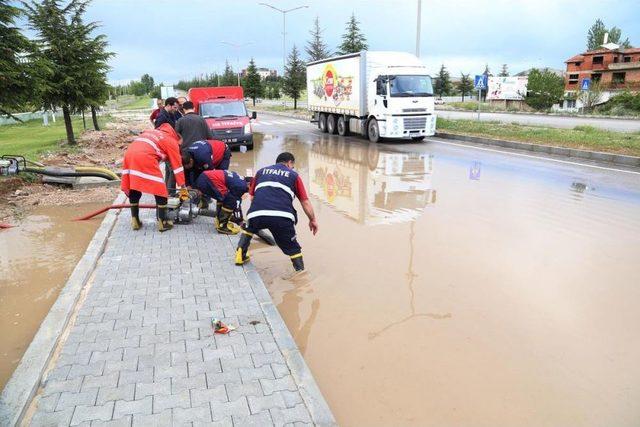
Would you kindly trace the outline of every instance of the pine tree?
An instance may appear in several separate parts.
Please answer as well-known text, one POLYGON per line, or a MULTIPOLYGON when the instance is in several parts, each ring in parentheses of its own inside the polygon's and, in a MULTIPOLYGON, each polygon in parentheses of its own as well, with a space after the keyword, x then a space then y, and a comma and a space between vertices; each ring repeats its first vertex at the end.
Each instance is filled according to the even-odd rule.
POLYGON ((452 84, 450 79, 450 75, 443 63, 436 79, 435 88, 435 92, 440 96, 438 97, 446 96, 450 94, 452 88, 452 84))
POLYGON ((253 58, 251 58, 249 65, 247 69, 247 74, 245 80, 244 78, 245 95, 252 98, 253 103, 254 107, 256 103, 256 98, 263 96, 264 92, 264 88, 259 75, 253 58))
POLYGON ((306 52, 309 58, 309 62, 316 61, 327 58, 331 55, 326 44, 322 39, 322 29, 320 28, 318 15, 315 17, 313 29, 309 31, 311 38, 307 43, 306 52))
POLYGON ((221 85, 224 86, 237 86, 238 82, 238 78, 236 74, 233 70, 227 59, 225 63, 225 69, 223 74, 221 78, 221 85))
POLYGON ((0 0, 0 115, 12 116, 12 114, 25 107, 37 97, 37 92, 44 83, 43 79, 47 71, 46 63, 37 54, 34 44, 29 41, 14 24, 14 21, 22 15, 22 10, 5 0, 0 0))
POLYGON ((467 74, 461 73, 461 77, 459 82, 458 83, 458 89, 461 93, 462 97, 462 102, 464 102, 464 98, 466 94, 470 93, 473 89, 473 82, 471 79, 469 74, 467 74))
POLYGON ((503 77, 508 77, 509 75, 508 67, 507 64, 502 64, 502 68, 498 76, 503 77))
POLYGON ((294 109, 297 109, 297 102, 303 89, 306 87, 306 70, 304 64, 300 58, 298 50, 295 45, 294 45, 288 59, 287 65, 285 68, 285 74, 283 88, 284 93, 290 96, 294 99, 294 109))
POLYGON ((342 55, 352 53, 356 53, 368 49, 366 38, 359 28, 359 23, 356 19, 353 12, 346 26, 345 32, 342 37, 342 42, 339 47, 337 54, 342 55))
POLYGON ((45 109, 62 108, 68 144, 76 144, 70 114, 81 112, 95 102, 96 94, 88 87, 101 72, 106 72, 106 62, 110 54, 104 51, 106 41, 103 35, 95 36, 91 35, 98 25, 94 22, 85 24, 82 19, 90 0, 69 0, 64 7, 61 0, 31 0, 25 7, 30 26, 37 34, 36 42, 39 54, 47 64, 52 74, 40 94, 39 105, 45 109))

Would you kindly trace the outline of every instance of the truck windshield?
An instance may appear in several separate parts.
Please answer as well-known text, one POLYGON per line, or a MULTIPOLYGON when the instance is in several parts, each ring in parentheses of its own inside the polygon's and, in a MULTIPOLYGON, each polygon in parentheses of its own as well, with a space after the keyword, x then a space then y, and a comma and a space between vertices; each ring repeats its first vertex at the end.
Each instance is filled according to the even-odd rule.
POLYGON ((389 80, 390 94, 391 97, 418 97, 433 96, 433 89, 431 77, 426 75, 400 75, 396 76, 391 76, 389 80))
POLYGON ((243 101, 234 101, 232 102, 208 102, 200 104, 200 115, 206 118, 218 118, 229 117, 246 116, 247 114, 245 106, 243 101))

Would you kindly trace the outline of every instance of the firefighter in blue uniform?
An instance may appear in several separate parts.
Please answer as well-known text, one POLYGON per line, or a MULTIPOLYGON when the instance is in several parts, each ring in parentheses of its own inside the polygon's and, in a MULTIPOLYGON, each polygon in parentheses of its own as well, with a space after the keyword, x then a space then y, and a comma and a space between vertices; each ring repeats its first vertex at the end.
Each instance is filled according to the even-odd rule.
POLYGON ((203 140, 192 143, 187 149, 182 152, 182 164, 185 169, 187 185, 193 186, 197 179, 203 171, 216 169, 221 170, 227 170, 230 165, 231 152, 227 144, 221 141, 215 140, 203 140))
POLYGON ((224 170, 208 170, 201 173, 193 187, 203 194, 216 200, 218 203, 216 216, 217 220, 216 228, 219 233, 226 234, 237 234, 240 230, 229 221, 234 211, 238 206, 239 202, 244 194, 248 192, 248 186, 246 180, 235 172, 224 170))
POLYGON ((289 256, 296 271, 304 271, 304 265, 301 249, 296 237, 295 228, 297 221, 297 214, 293 204, 294 197, 298 197, 303 209, 309 220, 309 228, 315 236, 318 230, 318 226, 313 209, 300 176, 294 170, 295 158, 291 153, 283 152, 276 158, 276 164, 260 169, 253 178, 249 187, 249 192, 253 199, 247 215, 247 224, 242 229, 236 253, 235 265, 242 265, 249 260, 248 249, 253 235, 262 229, 268 229, 273 236, 276 243, 283 252, 289 256))

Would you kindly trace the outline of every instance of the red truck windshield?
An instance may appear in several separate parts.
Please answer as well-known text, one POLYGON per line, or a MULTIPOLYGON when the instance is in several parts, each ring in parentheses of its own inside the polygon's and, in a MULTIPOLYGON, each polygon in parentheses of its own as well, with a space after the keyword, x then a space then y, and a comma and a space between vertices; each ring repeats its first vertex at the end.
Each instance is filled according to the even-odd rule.
POLYGON ((205 102, 200 105, 200 115, 206 118, 218 118, 229 117, 246 116, 247 112, 243 101, 234 101, 230 102, 205 102))

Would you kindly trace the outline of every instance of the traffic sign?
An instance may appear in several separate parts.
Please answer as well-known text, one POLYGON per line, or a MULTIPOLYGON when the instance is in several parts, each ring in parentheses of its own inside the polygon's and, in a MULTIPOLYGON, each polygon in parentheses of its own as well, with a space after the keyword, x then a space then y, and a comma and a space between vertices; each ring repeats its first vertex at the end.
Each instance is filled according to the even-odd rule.
POLYGON ((589 78, 585 78, 582 80, 581 89, 583 91, 587 91, 590 89, 591 79, 589 78))
POLYGON ((487 89, 488 83, 488 76, 486 75, 476 75, 474 81, 474 88, 478 90, 485 89, 487 89))

